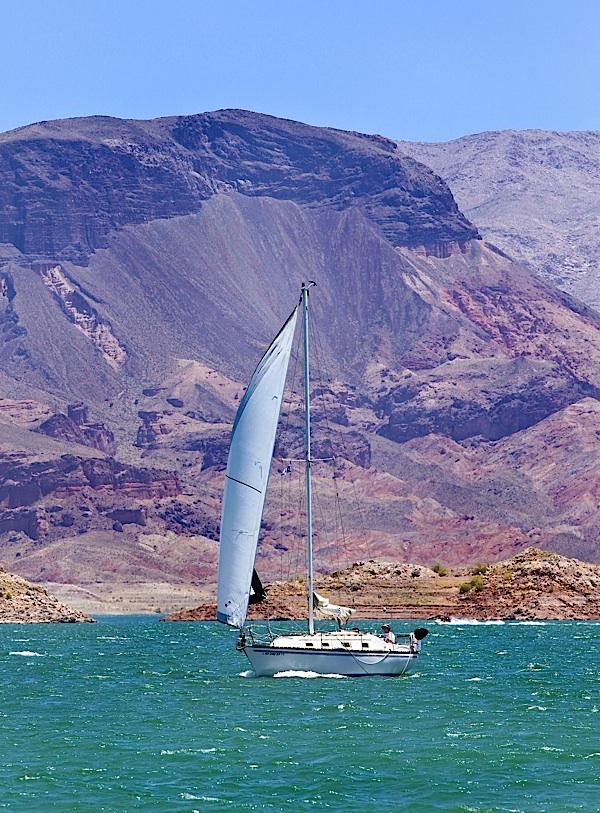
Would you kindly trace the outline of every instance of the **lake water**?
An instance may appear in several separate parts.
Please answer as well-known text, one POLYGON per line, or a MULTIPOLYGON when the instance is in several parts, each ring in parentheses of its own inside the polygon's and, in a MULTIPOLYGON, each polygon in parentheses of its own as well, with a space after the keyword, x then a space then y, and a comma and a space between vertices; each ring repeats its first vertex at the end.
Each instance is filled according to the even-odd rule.
MULTIPOLYGON (((398 679, 251 678, 245 657, 233 649, 235 632, 216 624, 163 624, 155 618, 103 618, 95 625, 0 625, 0 811, 31 813, 107 813, 192 811, 335 811, 363 813, 385 811, 487 813, 502 811, 569 813, 600 810, 600 624, 572 623, 481 625, 432 625, 416 673, 398 679)), ((397 632, 410 628, 397 621, 397 632)))

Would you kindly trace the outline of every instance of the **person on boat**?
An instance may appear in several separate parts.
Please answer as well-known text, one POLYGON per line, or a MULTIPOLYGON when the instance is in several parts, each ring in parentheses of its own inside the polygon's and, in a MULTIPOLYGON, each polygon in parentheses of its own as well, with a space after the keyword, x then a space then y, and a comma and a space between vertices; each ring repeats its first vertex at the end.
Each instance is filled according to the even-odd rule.
POLYGON ((383 624, 381 628, 383 633, 381 637, 386 642, 394 645, 396 641, 396 637, 389 624, 383 624))

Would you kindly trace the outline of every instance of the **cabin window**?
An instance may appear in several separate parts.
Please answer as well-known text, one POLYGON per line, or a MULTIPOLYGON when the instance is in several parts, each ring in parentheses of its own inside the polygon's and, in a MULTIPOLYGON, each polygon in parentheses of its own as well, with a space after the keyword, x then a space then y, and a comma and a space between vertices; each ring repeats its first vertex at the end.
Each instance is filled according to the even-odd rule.
POLYGON ((342 645, 347 648, 350 647, 350 643, 348 642, 342 642, 342 645))
POLYGON ((314 647, 314 644, 311 642, 307 642, 306 645, 306 647, 310 648, 314 647))
POLYGON ((327 648, 329 647, 329 643, 327 642, 323 642, 322 645, 323 648, 327 648))
POLYGON ((364 642, 362 643, 362 647, 363 649, 367 649, 369 648, 369 644, 364 642))

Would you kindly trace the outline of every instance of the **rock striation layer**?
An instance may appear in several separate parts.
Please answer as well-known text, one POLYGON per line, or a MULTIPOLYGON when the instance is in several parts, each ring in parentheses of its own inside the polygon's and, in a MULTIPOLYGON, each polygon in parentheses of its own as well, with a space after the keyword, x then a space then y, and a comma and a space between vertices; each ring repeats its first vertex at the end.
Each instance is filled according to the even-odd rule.
POLYGON ((96 117, 39 123, 0 135, 0 243, 10 243, 25 255, 85 262, 96 249, 106 247, 108 233, 115 228, 157 220, 196 213, 204 201, 219 193, 230 192, 288 200, 313 208, 344 210, 359 206, 395 245, 425 246, 432 251, 445 254, 451 245, 477 237, 477 232, 460 213, 445 184, 422 165, 401 154, 393 141, 385 138, 314 127, 241 110, 225 110, 202 114, 142 121, 96 117))

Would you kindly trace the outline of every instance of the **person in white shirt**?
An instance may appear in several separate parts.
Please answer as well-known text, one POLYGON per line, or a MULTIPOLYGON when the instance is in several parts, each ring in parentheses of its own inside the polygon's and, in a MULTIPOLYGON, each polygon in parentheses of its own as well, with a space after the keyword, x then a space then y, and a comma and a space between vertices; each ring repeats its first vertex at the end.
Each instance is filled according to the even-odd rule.
POLYGON ((395 644, 396 640, 395 634, 393 632, 389 624, 383 624, 381 628, 383 632, 382 636, 381 636, 384 641, 391 644, 395 644))

